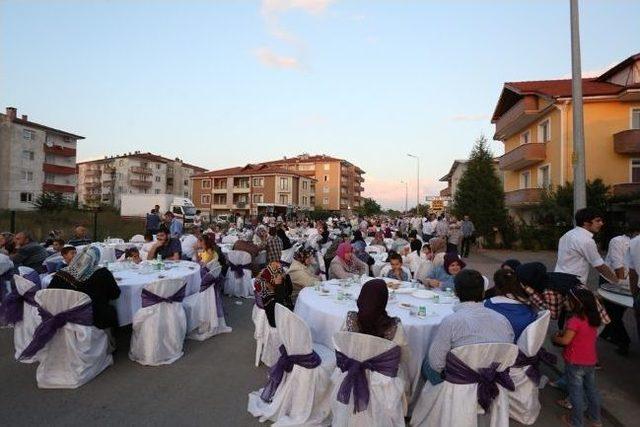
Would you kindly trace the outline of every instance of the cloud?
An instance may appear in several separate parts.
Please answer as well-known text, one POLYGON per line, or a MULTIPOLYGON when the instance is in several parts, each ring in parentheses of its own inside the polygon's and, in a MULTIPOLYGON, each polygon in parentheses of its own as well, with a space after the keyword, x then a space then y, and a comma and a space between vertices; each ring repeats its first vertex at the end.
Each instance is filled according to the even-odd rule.
POLYGON ((473 115, 458 115, 451 117, 451 120, 456 121, 483 121, 487 120, 491 117, 490 116, 486 114, 477 114, 473 115))
POLYGON ((297 58, 293 57, 282 56, 277 54, 267 47, 262 47, 255 50, 254 53, 258 60, 263 64, 269 67, 283 69, 299 69, 301 66, 300 62, 297 58))

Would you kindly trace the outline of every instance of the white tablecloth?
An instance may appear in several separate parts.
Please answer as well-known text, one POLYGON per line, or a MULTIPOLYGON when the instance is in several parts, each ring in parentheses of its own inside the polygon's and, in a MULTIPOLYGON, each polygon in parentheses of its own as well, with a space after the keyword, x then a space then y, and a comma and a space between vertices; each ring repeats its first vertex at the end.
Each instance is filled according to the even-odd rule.
POLYGON ((631 308, 633 307, 633 297, 629 295, 624 295, 617 293, 611 292, 604 289, 598 289, 598 293, 602 298, 615 304, 620 305, 624 307, 631 308))
MULTIPOLYGON (((453 304, 436 304, 432 300, 418 299, 409 294, 396 294, 394 300, 390 300, 386 310, 389 316, 400 318, 405 332, 411 353, 409 375, 413 380, 414 390, 418 380, 422 362, 427 353, 432 337, 443 318, 452 312, 453 304), (426 306, 428 314, 426 318, 411 316, 409 311, 398 306, 400 302, 409 303, 416 306, 426 306)), ((336 281, 323 282, 330 293, 324 296, 313 288, 305 288, 300 292, 295 307, 295 313, 305 320, 311 331, 313 341, 333 349, 332 335, 339 331, 345 320, 348 311, 357 311, 356 301, 362 285, 354 285, 345 290, 353 295, 353 300, 337 301, 337 292, 340 287, 336 281)))

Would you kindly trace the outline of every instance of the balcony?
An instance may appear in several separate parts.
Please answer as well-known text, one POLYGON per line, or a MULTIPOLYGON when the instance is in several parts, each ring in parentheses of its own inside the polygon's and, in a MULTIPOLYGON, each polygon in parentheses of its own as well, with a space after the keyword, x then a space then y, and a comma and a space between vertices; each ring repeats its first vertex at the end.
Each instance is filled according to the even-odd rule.
POLYGON ((640 129, 629 129, 617 133, 613 135, 614 145, 614 150, 617 154, 628 155, 635 155, 640 154, 640 129))
POLYGON ((151 181, 147 181, 136 179, 131 179, 129 182, 131 186, 139 188, 143 188, 147 189, 152 187, 152 183, 151 181))
POLYGON ((44 153, 49 154, 57 155, 65 157, 76 157, 76 149, 60 146, 59 145, 47 146, 45 143, 44 148, 44 153))
POLYGON ((63 175, 76 175, 76 167, 71 167, 56 165, 48 163, 43 163, 43 170, 45 173, 49 173, 63 175))
POLYGON ((75 193, 75 186, 71 185, 63 185, 48 183, 43 183, 43 191, 47 192, 64 193, 75 193))
POLYGON ((640 193, 640 183, 622 183, 613 185, 613 192, 614 196, 628 196, 635 195, 640 193))
POLYGON ((250 188, 248 184, 246 186, 242 185, 234 185, 233 190, 234 193, 248 193, 250 190, 250 188))
POLYGON ((530 166, 543 161, 546 159, 546 143, 525 143, 499 157, 499 166, 501 170, 505 170, 516 171, 530 166))
POLYGON ((107 165, 103 167, 103 173, 110 174, 117 172, 115 166, 109 165, 107 165))
POLYGON ((538 97, 534 95, 527 95, 521 99, 499 118, 495 123, 496 129, 494 139, 498 139, 503 140, 513 133, 537 119, 539 114, 542 111, 538 103, 538 97))
POLYGON ((442 197, 451 197, 451 187, 447 187, 444 189, 440 190, 439 194, 441 198, 442 197))
POLYGON ((143 175, 152 175, 153 173, 151 168, 144 167, 138 166, 133 166, 130 168, 130 172, 134 174, 143 175))
POLYGON ((542 199, 543 190, 539 188, 528 188, 505 192, 505 202, 506 206, 511 208, 532 206, 540 203, 542 199))
POLYGON ((87 181, 84 183, 84 187, 87 189, 93 189, 100 188, 101 184, 100 182, 94 181, 87 181))
POLYGON ((99 169, 88 169, 84 171, 84 175, 87 177, 95 177, 100 176, 101 172, 99 169))
POLYGON ((85 202, 88 203, 99 203, 101 200, 101 195, 97 194, 89 194, 85 196, 85 202))

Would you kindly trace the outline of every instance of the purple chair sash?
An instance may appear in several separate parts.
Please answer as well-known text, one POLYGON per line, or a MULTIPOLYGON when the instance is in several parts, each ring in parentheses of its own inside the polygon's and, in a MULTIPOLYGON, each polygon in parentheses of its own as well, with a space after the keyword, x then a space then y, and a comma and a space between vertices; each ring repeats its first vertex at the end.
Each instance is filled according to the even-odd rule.
POLYGON ((255 292, 254 295, 255 299, 255 303, 258 308, 263 309, 264 309, 264 303, 261 296, 259 292, 255 292))
MULTIPOLYGON (((224 317, 224 310, 222 300, 223 288, 224 282, 224 278, 220 274, 218 277, 214 277, 209 272, 202 277, 200 292, 204 292, 205 291, 212 286, 214 286, 215 293, 216 297, 216 306, 218 317, 224 317)), ((201 272, 207 267, 202 267, 201 272)))
POLYGON ((337 366, 343 372, 347 373, 339 388, 336 400, 348 406, 352 391, 354 398, 354 413, 360 412, 366 410, 368 406, 370 397, 370 393, 365 370, 375 371, 389 377, 396 377, 398 372, 401 354, 400 346, 396 346, 391 349, 374 357, 362 362, 352 359, 337 350, 335 350, 337 366))
POLYGON ((116 249, 114 250, 115 254, 115 258, 117 259, 121 259, 119 258, 126 252, 118 249, 116 249))
POLYGON ((176 302, 178 303, 182 302, 185 297, 186 289, 186 282, 178 291, 171 296, 166 298, 157 295, 145 289, 142 290, 142 308, 146 307, 161 303, 172 303, 176 302))
POLYGON ((20 295, 15 286, 12 287, 12 291, 5 297, 0 308, 0 317, 4 316, 5 321, 10 324, 15 324, 23 320, 24 308, 24 302, 35 307, 39 307, 34 298, 37 291, 40 290, 40 286, 35 285, 22 295, 20 295))
POLYGON ((308 369, 312 369, 320 365, 321 359, 315 351, 305 355, 288 355, 285 346, 281 345, 279 349, 281 355, 275 365, 270 370, 269 375, 269 379, 261 394, 261 399, 266 402, 271 402, 272 399, 282 380, 284 373, 288 373, 292 371, 294 365, 298 365, 308 369))
POLYGON ((40 276, 37 271, 34 270, 24 275, 20 275, 24 278, 30 281, 39 286, 41 286, 41 281, 40 276))
POLYGON ((282 261, 281 259, 280 264, 285 267, 290 267, 291 265, 292 264, 286 261, 282 261))
POLYGON ((14 272, 13 269, 10 269, 4 273, 0 276, 0 301, 4 300, 6 294, 8 293, 7 282, 11 282, 13 277, 14 272))
POLYGON ((57 272, 62 264, 62 262, 61 261, 56 259, 56 260, 45 261, 44 263, 47 273, 53 273, 57 272))
POLYGON ((521 368, 527 367, 525 373, 537 386, 540 384, 541 374, 539 367, 540 362, 543 362, 549 365, 554 365, 557 363, 557 359, 556 355, 550 353, 541 347, 537 354, 531 357, 526 356, 523 352, 519 351, 514 367, 521 368))
POLYGON ((227 263, 229 267, 229 269, 233 271, 237 279, 241 279, 243 277, 245 268, 246 269, 251 269, 251 264, 245 264, 237 265, 229 261, 227 263))
POLYGON ((451 352, 448 352, 446 359, 446 364, 444 370, 444 380, 454 384, 478 384, 478 389, 477 394, 478 402, 485 412, 489 412, 492 403, 499 393, 498 384, 510 391, 515 391, 515 386, 509 374, 509 367, 502 371, 498 371, 499 363, 493 362, 488 368, 480 368, 477 373, 451 352))
POLYGON ((93 314, 91 302, 85 304, 63 312, 53 315, 41 307, 37 308, 42 319, 42 323, 36 328, 32 341, 18 358, 21 359, 32 357, 46 345, 55 335, 57 331, 68 323, 74 323, 87 326, 93 325, 93 314))

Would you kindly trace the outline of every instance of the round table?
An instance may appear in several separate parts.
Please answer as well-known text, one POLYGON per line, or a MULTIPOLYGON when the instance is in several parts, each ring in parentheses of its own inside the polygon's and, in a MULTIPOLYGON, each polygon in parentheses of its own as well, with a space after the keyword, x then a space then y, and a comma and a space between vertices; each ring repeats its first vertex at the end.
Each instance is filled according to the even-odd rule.
MULTIPOLYGON (((453 303, 439 304, 430 299, 421 299, 414 297, 410 294, 400 294, 394 293, 387 306, 387 312, 389 316, 400 318, 405 332, 411 354, 408 376, 412 379, 414 391, 419 379, 422 362, 427 353, 433 336, 443 318, 453 312, 453 303), (410 314, 409 310, 400 307, 398 303, 407 303, 417 306, 425 306, 427 310, 427 316, 423 318, 410 314)), ((337 291, 341 289, 340 282, 336 280, 331 280, 323 283, 324 287, 330 291, 327 295, 310 287, 303 289, 298 296, 295 306, 295 313, 303 319, 310 328, 313 341, 324 345, 330 348, 334 348, 332 338, 335 333, 341 330, 348 311, 357 311, 356 301, 362 286, 358 283, 344 290, 353 295, 352 299, 341 301, 337 301, 337 291)), ((409 287, 411 283, 403 283, 403 287, 409 287)))
POLYGON ((633 307, 633 298, 631 295, 627 295, 619 293, 613 292, 600 288, 597 293, 604 299, 615 304, 620 305, 624 307, 631 308, 633 307))

